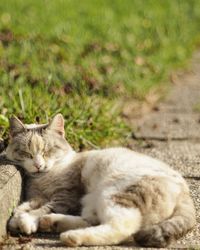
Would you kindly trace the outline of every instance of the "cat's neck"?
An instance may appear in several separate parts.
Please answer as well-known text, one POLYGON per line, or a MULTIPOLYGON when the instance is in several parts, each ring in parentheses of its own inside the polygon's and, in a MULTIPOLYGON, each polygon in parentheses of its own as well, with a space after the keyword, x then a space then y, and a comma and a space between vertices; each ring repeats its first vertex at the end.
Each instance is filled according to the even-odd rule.
POLYGON ((62 167, 66 167, 72 163, 77 153, 73 150, 71 150, 67 152, 65 156, 61 158, 57 161, 56 161, 55 165, 56 163, 56 166, 60 167, 64 166, 62 167))

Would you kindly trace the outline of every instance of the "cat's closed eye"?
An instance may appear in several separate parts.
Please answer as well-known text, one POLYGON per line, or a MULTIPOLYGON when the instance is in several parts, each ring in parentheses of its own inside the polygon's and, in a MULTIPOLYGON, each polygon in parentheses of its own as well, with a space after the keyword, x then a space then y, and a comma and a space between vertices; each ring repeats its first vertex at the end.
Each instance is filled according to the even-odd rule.
POLYGON ((44 152, 43 151, 43 156, 46 156, 47 157, 54 153, 55 153, 55 148, 51 148, 49 149, 44 152))
POLYGON ((32 159, 33 157, 31 154, 27 152, 22 150, 18 150, 18 152, 21 156, 32 159))
POLYGON ((48 156, 55 154, 58 150, 62 150, 59 146, 55 145, 55 146, 48 149, 46 149, 46 151, 42 154, 46 157, 50 157, 48 156))

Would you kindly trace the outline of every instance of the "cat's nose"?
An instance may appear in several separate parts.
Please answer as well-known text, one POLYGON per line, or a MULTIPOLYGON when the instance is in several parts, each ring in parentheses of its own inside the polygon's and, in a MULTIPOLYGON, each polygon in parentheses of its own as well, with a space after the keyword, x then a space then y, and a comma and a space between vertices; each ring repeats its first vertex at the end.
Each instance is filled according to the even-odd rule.
POLYGON ((35 164, 35 166, 38 170, 43 166, 41 164, 35 164))

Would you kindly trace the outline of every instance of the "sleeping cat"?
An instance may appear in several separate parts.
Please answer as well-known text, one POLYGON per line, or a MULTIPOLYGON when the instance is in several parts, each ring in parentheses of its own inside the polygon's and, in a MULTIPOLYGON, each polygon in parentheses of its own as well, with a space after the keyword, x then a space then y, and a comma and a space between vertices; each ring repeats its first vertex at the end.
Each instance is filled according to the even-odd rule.
POLYGON ((18 229, 22 232, 29 235, 37 231, 60 232, 60 240, 68 246, 114 245, 123 242, 133 234, 135 241, 144 246, 159 247, 165 247, 174 239, 179 238, 195 225, 195 211, 188 187, 181 175, 162 162, 144 155, 137 153, 125 148, 112 148, 76 153, 71 147, 64 137, 64 120, 62 115, 58 113, 49 124, 39 125, 26 125, 14 116, 10 121, 10 129, 11 139, 6 151, 8 158, 25 169, 27 174, 25 191, 27 200, 16 208, 13 216, 10 220, 8 226, 11 231, 18 229))

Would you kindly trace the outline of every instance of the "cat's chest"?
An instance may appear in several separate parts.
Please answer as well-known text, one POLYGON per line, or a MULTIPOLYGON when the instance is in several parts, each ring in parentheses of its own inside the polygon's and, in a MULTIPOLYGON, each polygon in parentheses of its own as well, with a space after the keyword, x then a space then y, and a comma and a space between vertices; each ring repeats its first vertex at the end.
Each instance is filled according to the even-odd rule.
POLYGON ((58 175, 56 178, 56 175, 45 175, 47 176, 43 176, 35 178, 31 178, 27 184, 26 186, 29 188, 27 188, 28 190, 26 191, 33 193, 37 193, 37 194, 45 197, 49 199, 55 191, 59 177, 58 175))
POLYGON ((76 193, 78 188, 80 187, 80 175, 74 171, 67 171, 64 169, 63 171, 57 172, 49 173, 46 175, 31 180, 31 184, 28 189, 34 189, 43 196, 47 198, 48 199, 50 199, 58 194, 63 193, 66 197, 69 192, 69 189, 71 194, 72 192, 76 193))

